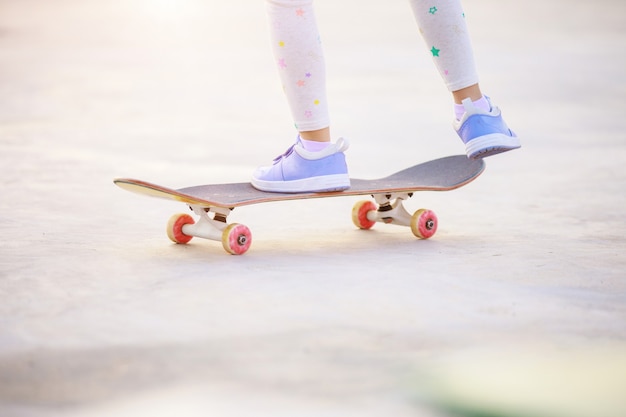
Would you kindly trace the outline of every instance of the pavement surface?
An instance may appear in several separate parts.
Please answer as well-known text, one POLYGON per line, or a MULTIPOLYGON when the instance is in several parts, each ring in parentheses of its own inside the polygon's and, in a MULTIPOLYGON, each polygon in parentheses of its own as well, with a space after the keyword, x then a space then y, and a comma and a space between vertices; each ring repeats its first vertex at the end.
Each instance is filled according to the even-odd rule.
MULTIPOLYGON (((417 194, 407 205, 414 210, 425 206, 437 212, 441 226, 435 238, 420 242, 404 227, 377 225, 370 231, 355 230, 350 218, 353 197, 260 205, 236 209, 230 218, 251 228, 255 240, 244 256, 227 255, 218 242, 195 240, 188 245, 171 245, 163 229, 170 215, 187 209, 181 204, 135 196, 112 185, 113 177, 135 177, 176 188, 204 183, 246 181, 255 167, 266 163, 292 143, 294 133, 270 53, 263 2, 226 2, 191 0, 0 0, 0 251, 0 415, 5 416, 361 416, 448 416, 451 408, 433 406, 423 381, 449 377, 484 393, 461 388, 457 403, 484 410, 494 398, 507 399, 497 415, 516 416, 527 407, 553 407, 542 415, 624 416, 626 404, 610 390, 622 382, 626 352, 626 49, 626 3, 615 0, 589 2, 478 0, 466 4, 483 90, 493 98, 524 143, 521 150, 488 159, 486 171, 478 180, 454 192, 417 194), (519 380, 528 375, 528 390, 505 383, 519 380), (545 372, 557 362, 570 372, 545 372), (567 390, 572 379, 582 383, 580 391, 567 390), (498 385, 502 395, 489 390, 489 383, 498 385), (561 414, 576 401, 576 412, 561 414)), ((422 161, 464 152, 451 128, 451 99, 435 71, 406 2, 318 1, 316 6, 327 57, 334 135, 350 137, 349 164, 353 177, 378 178, 422 161)))

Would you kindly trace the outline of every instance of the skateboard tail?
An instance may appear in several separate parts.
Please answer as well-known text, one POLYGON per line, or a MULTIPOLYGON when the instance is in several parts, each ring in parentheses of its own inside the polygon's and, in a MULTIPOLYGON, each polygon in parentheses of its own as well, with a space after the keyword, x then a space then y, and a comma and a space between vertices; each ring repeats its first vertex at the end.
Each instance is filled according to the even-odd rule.
POLYGON ((114 180, 114 183, 122 189, 138 194, 172 201, 176 201, 191 204, 203 204, 203 202, 193 197, 179 192, 179 191, 165 187, 155 185, 144 181, 126 178, 119 178, 114 180))

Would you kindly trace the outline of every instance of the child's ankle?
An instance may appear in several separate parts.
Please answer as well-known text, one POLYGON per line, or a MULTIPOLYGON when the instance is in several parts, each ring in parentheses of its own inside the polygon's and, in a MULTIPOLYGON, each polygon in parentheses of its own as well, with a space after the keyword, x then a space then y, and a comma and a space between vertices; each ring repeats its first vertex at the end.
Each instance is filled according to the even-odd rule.
POLYGON ((300 138, 300 140, 303 146, 307 151, 314 152, 318 152, 326 148, 330 145, 330 142, 323 142, 317 141, 307 140, 300 138))
MULTIPOLYGON (((491 108, 490 104, 486 97, 483 95, 481 98, 475 101, 472 101, 473 105, 479 109, 485 112, 490 112, 491 108)), ((461 120, 466 111, 463 104, 455 104, 454 109, 455 115, 457 120, 461 120)))

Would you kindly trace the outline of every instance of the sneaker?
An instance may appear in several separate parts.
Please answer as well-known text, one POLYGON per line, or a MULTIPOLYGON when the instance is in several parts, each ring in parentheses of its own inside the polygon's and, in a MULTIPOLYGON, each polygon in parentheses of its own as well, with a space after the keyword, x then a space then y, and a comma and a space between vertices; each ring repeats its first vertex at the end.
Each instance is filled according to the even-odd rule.
POLYGON ((350 188, 350 181, 344 152, 350 144, 342 137, 321 151, 313 152, 305 150, 298 136, 297 142, 282 155, 276 158, 271 166, 258 168, 254 173, 251 183, 254 187, 262 191, 289 193, 318 192, 341 191, 350 188))
POLYGON ((470 98, 465 99, 462 103, 465 109, 465 113, 460 121, 456 121, 453 123, 455 130, 466 146, 466 151, 468 158, 478 159, 515 149, 522 147, 518 137, 508 128, 501 115, 499 108, 492 105, 487 96, 491 110, 489 113, 475 107, 470 98))

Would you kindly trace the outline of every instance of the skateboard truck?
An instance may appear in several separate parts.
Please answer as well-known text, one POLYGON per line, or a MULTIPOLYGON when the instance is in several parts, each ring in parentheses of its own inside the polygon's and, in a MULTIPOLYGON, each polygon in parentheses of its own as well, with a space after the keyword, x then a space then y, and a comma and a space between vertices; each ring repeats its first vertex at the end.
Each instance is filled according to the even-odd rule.
POLYGON ((169 239, 176 243, 184 244, 189 242, 193 237, 197 237, 217 241, 221 241, 224 248, 228 253, 237 255, 245 253, 249 248, 252 242, 251 231, 244 225, 236 223, 228 224, 226 219, 232 210, 231 208, 213 207, 209 208, 195 205, 189 205, 190 209, 199 217, 197 223, 189 214, 176 214, 171 217, 167 225, 167 232, 169 239), (213 213, 213 217, 209 217, 209 213, 213 213))
POLYGON ((404 207, 403 200, 410 198, 413 193, 401 193, 399 194, 371 195, 379 206, 377 212, 368 213, 368 219, 375 221, 381 221, 387 224, 397 224, 409 226, 411 216, 404 207))
POLYGON ((427 209, 420 209, 411 215, 404 206, 403 202, 411 197, 414 193, 410 193, 372 194, 376 204, 370 200, 364 200, 356 203, 353 208, 352 213, 352 219, 354 224, 361 229, 369 229, 373 227, 376 222, 406 226, 410 227, 414 235, 421 239, 426 239, 431 237, 436 233, 438 220, 434 212, 427 209))

